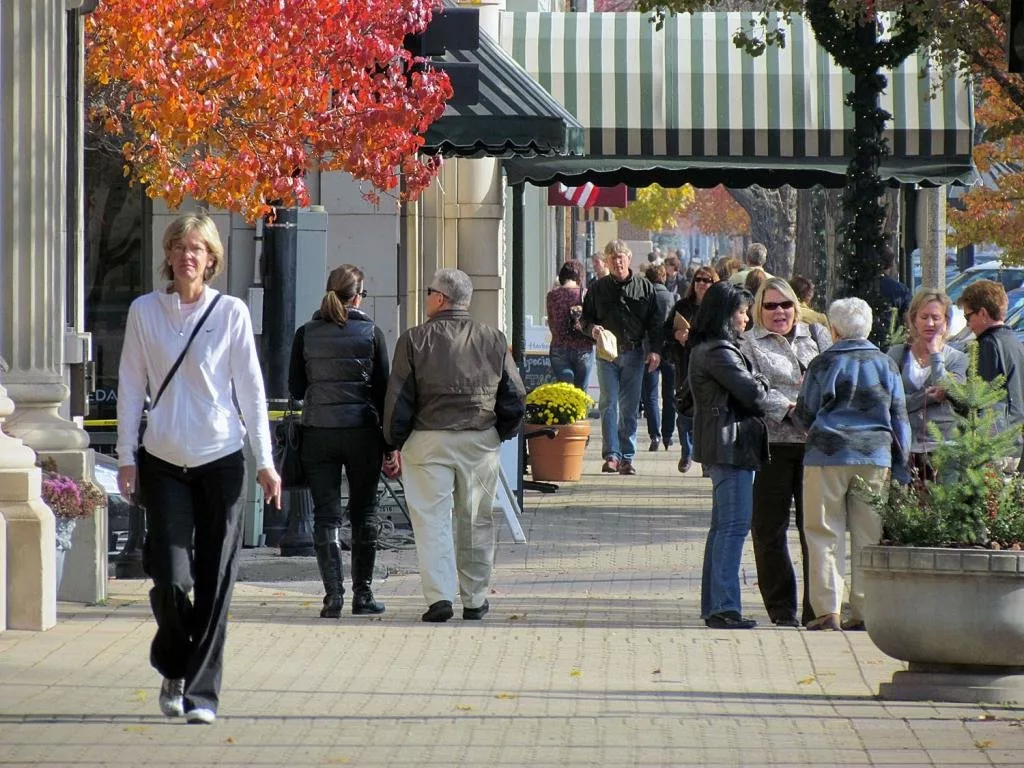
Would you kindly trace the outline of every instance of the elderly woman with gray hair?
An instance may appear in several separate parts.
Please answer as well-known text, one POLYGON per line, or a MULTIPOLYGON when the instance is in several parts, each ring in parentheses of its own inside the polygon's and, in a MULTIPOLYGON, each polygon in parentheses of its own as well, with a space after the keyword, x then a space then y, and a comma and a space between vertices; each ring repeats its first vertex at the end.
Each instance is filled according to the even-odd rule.
POLYGON ((768 464, 754 477, 751 531, 759 589, 770 619, 777 626, 798 627, 814 619, 807 592, 807 548, 804 531, 803 486, 803 461, 806 432, 793 421, 792 415, 805 371, 816 356, 831 346, 831 337, 825 326, 803 323, 799 301, 787 280, 773 277, 765 280, 756 295, 752 309, 753 327, 744 334, 740 349, 756 371, 764 375, 770 383, 766 418, 771 454, 768 464), (797 583, 788 543, 791 505, 799 535, 803 566, 803 592, 801 619, 797 618, 797 583))
POLYGON ((834 344, 815 358, 808 366, 793 416, 808 429, 804 461, 804 524, 809 559, 809 598, 816 617, 806 624, 808 630, 864 630, 863 611, 864 597, 856 558, 861 547, 879 542, 882 528, 880 518, 858 488, 858 478, 876 493, 885 490, 890 474, 899 482, 909 483, 910 432, 902 379, 896 363, 867 340, 873 321, 870 305, 857 297, 834 301, 828 312, 834 344), (851 532, 850 619, 840 623, 845 567, 845 531, 851 532))

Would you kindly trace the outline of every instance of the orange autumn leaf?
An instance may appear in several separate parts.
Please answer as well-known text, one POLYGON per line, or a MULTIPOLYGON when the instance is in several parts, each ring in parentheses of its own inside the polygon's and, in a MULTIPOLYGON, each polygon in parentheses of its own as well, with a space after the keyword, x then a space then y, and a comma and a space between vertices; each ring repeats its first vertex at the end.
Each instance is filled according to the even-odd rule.
POLYGON ((365 194, 371 201, 403 184, 403 196, 414 200, 436 175, 439 159, 418 155, 426 128, 440 116, 452 91, 447 75, 435 69, 406 74, 411 57, 401 46, 405 34, 423 29, 440 0, 163 0, 151 0, 143 7, 135 0, 103 0, 86 22, 86 81, 90 128, 124 156, 127 175, 176 208, 187 195, 216 207, 242 212, 250 221, 269 212, 269 202, 279 200, 285 205, 304 205, 310 201, 304 175, 311 170, 344 170, 375 188, 365 194))

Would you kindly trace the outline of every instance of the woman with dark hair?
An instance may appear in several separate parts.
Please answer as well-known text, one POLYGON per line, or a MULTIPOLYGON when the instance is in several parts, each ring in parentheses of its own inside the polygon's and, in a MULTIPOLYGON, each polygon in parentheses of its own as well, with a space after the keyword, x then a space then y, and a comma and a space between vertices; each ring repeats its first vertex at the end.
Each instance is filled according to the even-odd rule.
POLYGON ((713 483, 712 516, 704 553, 701 598, 701 615, 708 627, 719 629, 750 629, 757 625, 755 620, 743 617, 741 610, 739 567, 745 539, 750 529, 754 473, 769 456, 767 428, 763 420, 768 406, 768 384, 765 378, 754 373, 748 360, 741 354, 738 345, 753 299, 745 290, 725 281, 711 286, 705 295, 691 330, 693 347, 689 363, 689 381, 694 403, 694 458, 702 463, 713 483))
POLYGON ((692 466, 692 424, 693 408, 688 377, 689 353, 693 346, 688 344, 690 329, 705 294, 710 287, 720 279, 711 266, 699 266, 693 270, 685 295, 676 303, 665 322, 664 333, 665 343, 665 355, 674 365, 675 372, 674 393, 674 403, 680 439, 681 455, 677 466, 678 472, 687 473, 692 466))
POLYGON ((558 274, 558 285, 549 291, 546 298, 547 322, 552 335, 549 351, 549 359, 553 375, 560 381, 570 383, 579 388, 585 390, 592 371, 594 360, 593 348, 594 340, 576 329, 582 313, 583 295, 583 266, 577 259, 570 259, 562 264, 558 274))
POLYGON ((377 517, 377 490, 382 463, 391 473, 398 471, 398 454, 383 441, 382 418, 390 364, 383 333, 360 307, 367 294, 361 269, 344 264, 330 273, 321 306, 310 321, 296 331, 292 347, 288 387, 293 398, 303 401, 302 415, 303 435, 301 458, 314 502, 314 536, 316 556, 325 591, 321 618, 339 618, 343 607, 341 474, 344 469, 348 484, 348 513, 351 525, 352 614, 359 615, 381 614, 386 607, 375 600, 371 588, 380 524, 377 517))

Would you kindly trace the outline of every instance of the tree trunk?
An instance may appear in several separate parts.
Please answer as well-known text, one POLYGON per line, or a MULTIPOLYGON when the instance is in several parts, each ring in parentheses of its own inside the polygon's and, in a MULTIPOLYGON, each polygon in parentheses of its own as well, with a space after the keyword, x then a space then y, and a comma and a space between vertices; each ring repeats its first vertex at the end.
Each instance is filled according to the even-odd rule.
POLYGON ((751 240, 765 244, 768 251, 767 271, 773 275, 788 278, 792 275, 796 244, 797 202, 797 191, 787 185, 778 189, 766 189, 756 186, 743 189, 729 189, 730 193, 741 207, 747 212, 751 220, 751 240))
POLYGON ((797 212, 795 250, 793 274, 798 274, 807 277, 813 281, 816 270, 815 262, 818 256, 814 240, 814 193, 812 189, 799 189, 797 193, 797 212))

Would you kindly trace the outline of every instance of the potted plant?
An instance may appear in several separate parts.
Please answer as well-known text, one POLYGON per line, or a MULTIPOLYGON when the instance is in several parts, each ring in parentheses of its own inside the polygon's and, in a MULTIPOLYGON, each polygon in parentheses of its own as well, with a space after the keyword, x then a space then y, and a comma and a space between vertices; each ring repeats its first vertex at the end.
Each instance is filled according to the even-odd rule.
POLYGON ((93 483, 89 481, 78 482, 68 476, 58 473, 55 461, 50 457, 39 462, 43 475, 41 493, 43 501, 49 506, 55 517, 56 539, 56 571, 57 589, 59 593, 65 555, 71 548, 72 535, 78 520, 91 516, 106 503, 106 497, 103 491, 93 483))
POLYGON ((526 398, 525 430, 527 434, 540 429, 554 428, 555 434, 553 438, 538 437, 528 442, 531 472, 534 480, 561 481, 577 481, 581 478, 584 451, 590 436, 590 426, 585 419, 595 403, 584 391, 568 383, 559 382, 540 385, 531 391, 526 398))
POLYGON ((1003 459, 1016 451, 1016 430, 999 430, 995 405, 1005 399, 1002 376, 988 383, 977 374, 977 348, 972 345, 968 375, 964 383, 949 379, 943 385, 957 408, 957 427, 945 441, 934 424, 929 427, 938 445, 932 457, 936 481, 918 481, 907 487, 892 484, 887 494, 870 497, 883 522, 883 542, 859 552, 865 599, 865 624, 872 641, 886 654, 910 663, 908 670, 899 672, 879 689, 882 698, 994 703, 1024 700, 1024 504, 1024 478, 1007 474, 1003 459))

